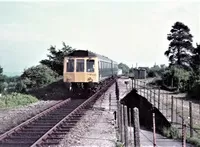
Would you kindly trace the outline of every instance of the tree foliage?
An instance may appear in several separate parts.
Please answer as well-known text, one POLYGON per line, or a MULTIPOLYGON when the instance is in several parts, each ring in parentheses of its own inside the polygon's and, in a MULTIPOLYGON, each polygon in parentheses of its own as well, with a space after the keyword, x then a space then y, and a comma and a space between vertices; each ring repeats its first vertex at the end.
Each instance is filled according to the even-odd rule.
POLYGON ((53 82, 58 78, 58 74, 52 70, 48 67, 44 65, 38 65, 29 68, 25 70, 21 76, 21 80, 20 83, 17 84, 17 89, 21 90, 26 89, 39 88, 47 84, 49 84, 53 82))
POLYGON ((42 60, 41 59, 40 63, 45 65, 49 67, 51 69, 56 72, 60 75, 63 75, 63 64, 64 58, 67 54, 71 53, 75 49, 68 45, 66 45, 63 41, 63 46, 62 48, 57 50, 55 46, 52 46, 47 50, 51 53, 47 55, 48 59, 42 60))
POLYGON ((193 36, 190 34, 190 30, 188 26, 187 26, 181 22, 176 22, 172 27, 171 31, 170 29, 170 34, 168 34, 167 38, 170 42, 168 50, 163 53, 169 58, 170 64, 171 65, 176 65, 184 67, 188 67, 190 58, 190 53, 192 50, 193 49, 192 45, 193 39, 192 41, 193 36))
POLYGON ((159 66, 160 65, 155 65, 148 70, 147 73, 148 77, 152 77, 161 76, 167 68, 165 65, 166 64, 162 64, 159 66))
POLYGON ((122 69, 122 73, 124 74, 128 74, 129 72, 129 68, 126 64, 122 63, 119 63, 118 66, 119 69, 122 69))
POLYGON ((188 81, 190 77, 190 72, 184 69, 185 68, 174 67, 169 69, 168 69, 164 72, 162 76, 163 82, 166 85, 170 87, 176 87, 180 89, 182 91, 184 91, 188 89, 188 81))
POLYGON ((191 66, 193 70, 195 78, 196 76, 197 78, 199 74, 200 76, 200 45, 199 44, 195 44, 197 45, 196 49, 195 47, 192 53, 193 53, 191 60, 191 66))
POLYGON ((3 72, 3 69, 0 65, 0 76, 3 72))
POLYGON ((4 90, 5 86, 4 81, 3 69, 0 65, 0 92, 1 94, 4 90))

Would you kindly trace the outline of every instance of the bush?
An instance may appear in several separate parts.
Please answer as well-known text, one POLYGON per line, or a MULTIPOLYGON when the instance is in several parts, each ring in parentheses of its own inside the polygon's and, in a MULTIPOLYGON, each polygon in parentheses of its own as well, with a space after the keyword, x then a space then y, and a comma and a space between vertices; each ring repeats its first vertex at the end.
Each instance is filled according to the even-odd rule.
POLYGON ((198 138, 193 137, 191 138, 187 138, 187 141, 192 144, 193 144, 197 147, 200 147, 200 139, 198 138))
POLYGON ((151 77, 156 77, 157 73, 156 75, 156 71, 150 70, 149 69, 148 75, 147 73, 148 77, 153 78, 151 77))
POLYGON ((187 96, 192 99, 198 99, 199 101, 200 97, 200 82, 195 82, 189 91, 188 90, 187 96))
POLYGON ((1 97, 0 98, 0 108, 9 107, 24 106, 38 101, 38 99, 30 95, 23 94, 17 93, 11 93, 13 94, 4 95, 1 97))
POLYGON ((169 138, 177 139, 181 137, 180 136, 178 129, 177 129, 173 127, 171 127, 168 129, 164 127, 162 132, 164 136, 168 137, 169 138))
POLYGON ((190 76, 191 73, 188 71, 187 70, 175 67, 176 68, 172 68, 168 70, 166 70, 162 76, 163 83, 164 85, 172 88, 176 87, 180 89, 179 90, 183 92, 187 90, 188 88, 188 83, 190 76))
POLYGON ((29 68, 26 70, 24 72, 21 76, 21 80, 19 84, 18 82, 17 88, 23 90, 21 89, 26 89, 39 88, 56 81, 58 79, 59 75, 48 67, 44 65, 39 65, 37 66, 36 66, 29 68))

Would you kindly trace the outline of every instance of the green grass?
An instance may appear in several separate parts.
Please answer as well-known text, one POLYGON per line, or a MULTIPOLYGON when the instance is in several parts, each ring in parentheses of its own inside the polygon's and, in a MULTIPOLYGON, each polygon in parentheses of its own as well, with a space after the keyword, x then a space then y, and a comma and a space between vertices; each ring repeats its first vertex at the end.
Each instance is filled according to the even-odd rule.
POLYGON ((24 106, 38 101, 38 99, 30 95, 23 94, 17 93, 11 93, 13 94, 4 95, 1 97, 0 98, 0 108, 6 108, 13 107, 24 106))

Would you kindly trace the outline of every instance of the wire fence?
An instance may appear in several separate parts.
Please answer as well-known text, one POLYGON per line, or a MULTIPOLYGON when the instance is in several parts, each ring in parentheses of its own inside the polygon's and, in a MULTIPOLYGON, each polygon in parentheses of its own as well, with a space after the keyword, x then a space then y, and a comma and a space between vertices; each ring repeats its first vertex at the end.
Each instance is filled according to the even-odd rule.
MULTIPOLYGON (((148 86, 146 82, 141 80, 136 80, 136 79, 132 81, 134 86, 135 87, 132 87, 137 89, 139 94, 144 97, 155 107, 160 111, 173 126, 180 130, 180 133, 183 129, 183 126, 187 125, 186 126, 186 134, 187 138, 193 138, 191 137, 199 138, 200 140, 200 103, 195 103, 191 101, 190 101, 182 94, 177 94, 163 90, 161 90, 160 87, 153 86, 155 87, 148 86)), ((129 91, 133 88, 129 86, 129 91)))
MULTIPOLYGON (((163 90, 158 87, 154 86, 154 87, 150 86, 143 80, 133 79, 131 84, 129 80, 129 82, 125 82, 126 86, 126 93, 133 89, 137 89, 137 93, 145 98, 152 104, 152 108, 157 108, 170 123, 179 130, 179 135, 182 139, 182 147, 186 147, 186 139, 196 137, 194 138, 200 139, 200 103, 195 103, 186 99, 184 95, 177 94, 163 90)), ((117 110, 116 114, 118 133, 118 140, 123 143, 125 147, 128 146, 141 146, 140 137, 141 132, 139 122, 139 113, 137 108, 128 108, 124 105, 120 104, 119 93, 119 89, 116 81, 116 87, 115 92, 116 90, 117 104, 117 110)), ((150 141, 154 147, 156 146, 155 123, 155 118, 154 111, 152 111, 153 125, 153 135, 150 141)))

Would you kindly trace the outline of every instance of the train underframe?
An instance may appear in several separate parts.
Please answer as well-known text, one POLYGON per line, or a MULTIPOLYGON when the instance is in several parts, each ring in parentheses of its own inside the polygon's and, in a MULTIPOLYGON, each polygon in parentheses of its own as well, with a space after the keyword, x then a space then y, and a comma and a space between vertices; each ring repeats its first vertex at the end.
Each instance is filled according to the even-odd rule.
POLYGON ((112 79, 115 77, 110 77, 108 78, 104 79, 106 80, 101 81, 98 83, 89 82, 87 83, 66 83, 67 88, 69 92, 70 92, 74 95, 84 95, 88 96, 93 94, 94 93, 99 89, 105 85, 112 79))

